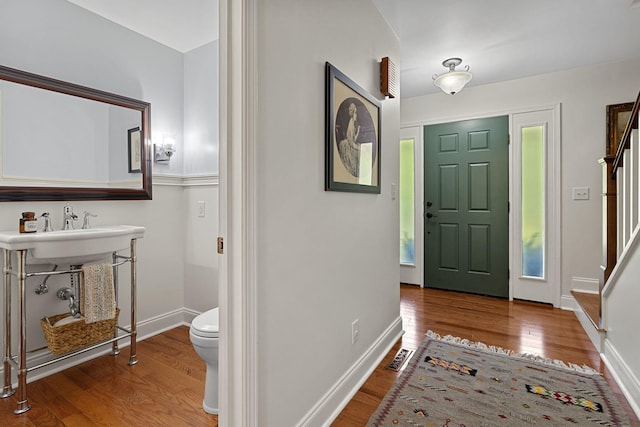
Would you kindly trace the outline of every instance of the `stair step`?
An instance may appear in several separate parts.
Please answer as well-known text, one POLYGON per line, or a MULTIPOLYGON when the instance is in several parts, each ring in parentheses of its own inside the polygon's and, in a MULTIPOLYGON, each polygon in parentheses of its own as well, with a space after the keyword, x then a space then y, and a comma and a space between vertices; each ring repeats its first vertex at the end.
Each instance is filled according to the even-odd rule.
POLYGON ((605 329, 601 327, 600 310, 600 306, 601 302, 599 294, 575 291, 571 291, 574 298, 587 316, 594 327, 599 332, 605 332, 605 329))

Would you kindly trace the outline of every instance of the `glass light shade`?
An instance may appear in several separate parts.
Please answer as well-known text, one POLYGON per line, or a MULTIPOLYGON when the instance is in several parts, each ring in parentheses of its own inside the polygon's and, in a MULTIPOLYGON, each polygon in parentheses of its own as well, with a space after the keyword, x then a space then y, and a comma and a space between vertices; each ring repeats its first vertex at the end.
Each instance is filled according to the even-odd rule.
POLYGON ((449 71, 438 76, 434 80, 434 84, 441 89, 446 93, 453 95, 463 89, 466 84, 472 79, 472 73, 465 71, 457 71, 449 71))

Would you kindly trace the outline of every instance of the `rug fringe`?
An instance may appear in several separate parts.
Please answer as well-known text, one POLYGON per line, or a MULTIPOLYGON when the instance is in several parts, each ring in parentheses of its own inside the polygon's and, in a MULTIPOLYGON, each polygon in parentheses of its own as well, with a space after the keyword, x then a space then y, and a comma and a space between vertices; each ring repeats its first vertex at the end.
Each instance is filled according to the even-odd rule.
POLYGON ((540 363, 590 375, 601 375, 596 369, 586 365, 579 365, 571 363, 567 363, 561 360, 548 358, 529 353, 516 353, 511 350, 496 346, 489 346, 481 342, 474 342, 465 338, 455 337, 450 335, 442 336, 430 329, 426 334, 427 337, 443 341, 466 346, 475 349, 483 350, 488 352, 506 355, 512 357, 529 360, 540 363))
POLYGON ((451 335, 447 335, 443 337, 433 331, 429 330, 426 334, 427 337, 447 342, 459 344, 472 348, 494 353, 502 354, 510 356, 514 355, 514 351, 495 346, 489 346, 481 342, 474 342, 469 340, 465 338, 455 337, 451 335))
POLYGON ((518 354, 514 354, 513 357, 529 360, 570 370, 590 375, 600 375, 600 372, 593 368, 587 365, 579 365, 571 363, 567 363, 561 360, 548 358, 533 354, 527 353, 520 353, 518 354))

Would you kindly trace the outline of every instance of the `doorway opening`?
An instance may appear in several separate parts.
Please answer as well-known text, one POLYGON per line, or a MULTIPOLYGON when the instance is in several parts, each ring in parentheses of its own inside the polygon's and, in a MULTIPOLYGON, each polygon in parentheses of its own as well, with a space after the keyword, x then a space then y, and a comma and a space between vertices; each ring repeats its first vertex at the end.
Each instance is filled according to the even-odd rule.
MULTIPOLYGON (((499 189, 499 194, 507 194, 506 211, 507 237, 506 266, 506 297, 548 303, 560 307, 560 264, 558 259, 561 241, 560 222, 560 104, 505 114, 509 138, 505 163, 507 187, 499 189)), ((434 170, 427 163, 427 129, 437 123, 401 128, 401 163, 399 195, 402 203, 401 214, 403 221, 413 221, 413 242, 411 242, 411 227, 405 224, 402 229, 400 245, 413 249, 413 263, 403 256, 400 269, 401 282, 431 287, 428 261, 447 273, 461 269, 462 263, 478 277, 486 276, 486 266, 494 262, 495 253, 482 248, 493 236, 494 228, 473 219, 462 228, 446 218, 467 203, 475 213, 486 213, 484 206, 496 202, 491 199, 496 190, 488 190, 493 183, 485 184, 491 175, 492 166, 485 161, 472 161, 464 167, 464 174, 455 162, 444 162, 434 170), (454 191, 440 191, 438 198, 427 189, 429 182, 439 180, 443 186, 463 185, 472 188, 461 203, 459 194, 453 198, 454 191), (426 252, 428 238, 436 242, 436 255, 426 252), (413 177, 403 168, 413 158, 413 177), (462 252, 459 244, 462 232, 468 243, 462 252), (406 209, 413 207, 413 215, 406 214, 406 209), (404 182, 412 179, 413 185, 404 186, 404 182), (408 154, 412 146, 414 155, 408 154), (435 231, 441 235, 432 236, 435 231)), ((482 151, 483 132, 472 132, 462 138, 449 131, 442 132, 433 148, 446 152, 462 141, 473 150, 482 151)), ((452 125, 476 121, 472 119, 442 125, 452 125)))

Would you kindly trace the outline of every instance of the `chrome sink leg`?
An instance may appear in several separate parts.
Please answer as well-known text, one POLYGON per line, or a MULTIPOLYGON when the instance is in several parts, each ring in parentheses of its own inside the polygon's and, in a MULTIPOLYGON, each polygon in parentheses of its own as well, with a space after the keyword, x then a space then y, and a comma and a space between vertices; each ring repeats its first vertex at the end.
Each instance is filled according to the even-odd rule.
POLYGON ((137 264, 136 245, 137 239, 131 239, 130 246, 130 254, 131 260, 130 264, 131 282, 131 326, 130 349, 130 354, 129 365, 134 365, 138 363, 136 351, 137 328, 136 323, 136 314, 137 302, 136 298, 137 274, 137 264))
POLYGON ((17 276, 18 280, 18 288, 20 332, 20 347, 18 374, 18 401, 17 408, 13 413, 20 414, 28 411, 31 407, 28 402, 27 395, 27 381, 26 346, 26 300, 25 296, 26 280, 26 250, 18 250, 18 272, 17 276))
MULTIPOLYGON (((112 269, 113 273, 114 285, 114 292, 117 306, 119 305, 118 292, 118 269, 115 265, 112 269)), ((118 346, 118 342, 117 340, 112 343, 111 355, 116 355, 120 354, 120 350, 118 346)), ((112 252, 112 262, 114 265, 118 262, 117 252, 112 252)), ((118 326, 114 330, 114 338, 116 338, 118 334, 118 326)))
POLYGON ((1 398, 6 398, 13 395, 16 391, 12 388, 11 377, 11 367, 10 363, 11 353, 11 273, 11 254, 7 249, 3 250, 4 256, 4 279, 5 321, 4 341, 5 345, 5 354, 3 362, 4 384, 1 396, 1 398))

